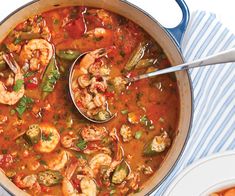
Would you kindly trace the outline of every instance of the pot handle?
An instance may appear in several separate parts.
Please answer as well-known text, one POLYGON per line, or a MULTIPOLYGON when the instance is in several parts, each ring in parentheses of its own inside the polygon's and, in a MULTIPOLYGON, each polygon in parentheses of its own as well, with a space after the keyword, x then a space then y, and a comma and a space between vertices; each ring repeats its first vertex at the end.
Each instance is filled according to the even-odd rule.
POLYGON ((182 38, 186 30, 189 20, 190 15, 188 7, 185 2, 184 0, 175 0, 179 6, 182 12, 182 19, 181 21, 176 27, 172 28, 166 28, 164 27, 166 31, 170 34, 179 48, 180 48, 180 43, 181 45, 182 38))

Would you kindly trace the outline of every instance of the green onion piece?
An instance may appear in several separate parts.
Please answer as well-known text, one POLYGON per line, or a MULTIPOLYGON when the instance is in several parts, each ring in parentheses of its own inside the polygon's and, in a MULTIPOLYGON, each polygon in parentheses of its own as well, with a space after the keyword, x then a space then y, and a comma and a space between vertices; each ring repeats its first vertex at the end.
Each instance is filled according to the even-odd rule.
POLYGON ((141 131, 137 131, 135 134, 135 139, 139 140, 142 136, 143 132, 141 131))
POLYGON ((121 111, 121 112, 123 115, 128 114, 128 110, 126 109, 124 110, 121 111))

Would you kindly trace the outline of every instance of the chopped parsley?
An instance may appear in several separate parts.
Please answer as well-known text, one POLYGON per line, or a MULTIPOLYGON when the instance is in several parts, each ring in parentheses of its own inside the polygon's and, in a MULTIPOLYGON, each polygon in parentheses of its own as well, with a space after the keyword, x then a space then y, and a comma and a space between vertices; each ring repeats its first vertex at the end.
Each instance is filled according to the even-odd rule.
POLYGON ((19 91, 22 87, 24 84, 24 80, 20 79, 16 80, 14 87, 13 85, 13 89, 15 92, 19 92, 19 91))
POLYGON ((33 99, 25 96, 23 96, 20 100, 16 108, 15 109, 18 113, 19 117, 22 117, 23 114, 29 106, 29 105, 33 103, 34 101, 33 99))
POLYGON ((21 37, 17 37, 19 38, 15 38, 14 43, 13 41, 14 45, 16 45, 20 43, 21 43, 22 40, 21 37))
POLYGON ((52 137, 53 135, 51 131, 48 135, 43 133, 42 132, 42 136, 41 137, 43 141, 51 141, 52 139, 52 137))
POLYGON ((122 49, 119 53, 122 57, 125 57, 126 54, 125 53, 122 49))
POLYGON ((81 139, 79 139, 77 144, 76 145, 80 150, 84 150, 87 146, 87 142, 85 140, 81 139))
POLYGON ((32 72, 30 71, 24 74, 24 78, 27 78, 35 74, 35 72, 32 72))

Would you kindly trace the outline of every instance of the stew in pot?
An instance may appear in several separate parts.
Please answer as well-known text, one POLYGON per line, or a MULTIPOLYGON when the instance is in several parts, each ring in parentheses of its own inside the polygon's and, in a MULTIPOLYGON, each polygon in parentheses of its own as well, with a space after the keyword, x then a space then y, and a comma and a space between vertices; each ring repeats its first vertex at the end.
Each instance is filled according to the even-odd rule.
POLYGON ((163 75, 155 78, 141 80, 127 86, 122 78, 153 71, 170 66, 168 59, 159 45, 142 29, 131 21, 121 16, 102 9, 82 7, 67 7, 49 11, 29 18, 15 27, 2 42, 0 46, 0 168, 11 181, 18 187, 33 195, 126 195, 138 192, 144 187, 146 182, 160 167, 178 131, 177 126, 179 115, 179 97, 176 79, 174 74, 163 75), (68 91, 68 75, 71 64, 83 52, 88 52, 74 70, 73 81, 73 94, 76 98, 76 102, 86 114, 95 119, 104 119, 111 114, 116 114, 110 122, 103 124, 93 124, 85 120, 76 110, 70 99, 68 91))

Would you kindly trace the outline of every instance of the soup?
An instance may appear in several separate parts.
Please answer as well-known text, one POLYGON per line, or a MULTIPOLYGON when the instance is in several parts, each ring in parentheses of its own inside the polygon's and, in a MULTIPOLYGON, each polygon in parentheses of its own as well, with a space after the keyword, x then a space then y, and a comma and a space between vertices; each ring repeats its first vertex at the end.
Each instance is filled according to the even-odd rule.
POLYGON ((3 41, 0 49, 0 170, 18 187, 33 195, 126 195, 141 191, 147 181, 160 167, 178 131, 177 126, 179 115, 179 97, 176 79, 174 74, 163 75, 155 78, 141 80, 127 85, 122 82, 124 77, 130 77, 170 66, 169 61, 158 44, 142 29, 131 21, 123 17, 102 9, 82 7, 67 7, 53 10, 31 17, 15 27, 3 41), (78 112, 71 101, 68 91, 68 77, 69 69, 74 60, 84 52, 88 52, 83 69, 79 62, 75 67, 73 79, 73 97, 78 92, 76 104, 82 107, 85 113, 94 118, 102 119, 106 117, 105 111, 115 115, 111 121, 103 124, 94 124, 84 119, 78 112), (77 75, 75 71, 85 71, 77 75))
POLYGON ((209 196, 234 196, 235 194, 235 187, 232 187, 227 189, 214 193, 213 193, 209 196))

